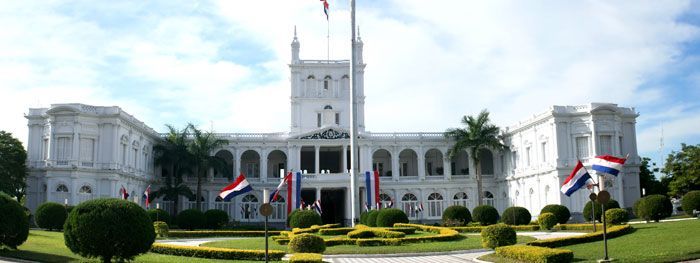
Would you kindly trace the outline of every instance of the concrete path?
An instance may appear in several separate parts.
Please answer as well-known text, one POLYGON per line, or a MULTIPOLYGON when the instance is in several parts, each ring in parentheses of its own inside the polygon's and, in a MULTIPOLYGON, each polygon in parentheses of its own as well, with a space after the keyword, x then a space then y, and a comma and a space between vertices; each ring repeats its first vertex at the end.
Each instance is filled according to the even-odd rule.
MULTIPOLYGON (((688 218, 684 218, 672 219, 668 219, 660 220, 660 222, 671 222, 680 221, 693 220, 697 220, 700 218, 696 217, 692 217, 688 218)), ((644 224, 648 222, 645 221, 630 221, 632 222, 628 222, 628 224, 644 224)), ((653 223, 653 221, 649 222, 649 223, 653 223)))

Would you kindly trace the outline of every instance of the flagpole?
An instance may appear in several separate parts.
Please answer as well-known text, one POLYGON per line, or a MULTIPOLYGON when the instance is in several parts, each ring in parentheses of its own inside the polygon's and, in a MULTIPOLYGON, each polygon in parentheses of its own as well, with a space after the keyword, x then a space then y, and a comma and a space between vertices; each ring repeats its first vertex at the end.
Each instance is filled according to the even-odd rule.
POLYGON ((329 36, 329 20, 327 16, 327 63, 329 63, 330 59, 329 51, 330 47, 329 41, 330 43, 329 36))
POLYGON ((351 213, 351 226, 355 227, 356 209, 356 172, 357 168, 356 159, 356 139, 357 135, 356 124, 355 85, 355 7, 355 0, 350 0, 351 20, 351 44, 350 73, 350 104, 351 108, 350 115, 350 153, 351 165, 350 173, 351 213))

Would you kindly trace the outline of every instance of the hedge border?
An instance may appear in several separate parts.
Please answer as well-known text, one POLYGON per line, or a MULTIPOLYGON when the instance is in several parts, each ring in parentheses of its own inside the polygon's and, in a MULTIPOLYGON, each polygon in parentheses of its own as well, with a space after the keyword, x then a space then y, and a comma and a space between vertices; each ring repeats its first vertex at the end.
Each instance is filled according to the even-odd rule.
POLYGON ((434 236, 412 237, 405 237, 400 240, 405 243, 417 243, 424 242, 445 241, 449 241, 458 240, 464 238, 464 236, 460 235, 458 231, 445 227, 429 226, 417 224, 403 223, 396 223, 393 227, 411 227, 422 230, 428 232, 437 233, 438 235, 434 236))
POLYGON ((399 246, 403 243, 401 238, 377 238, 375 239, 356 239, 356 240, 355 244, 360 247, 367 246, 399 246))
POLYGON ((290 256, 289 261, 291 263, 318 263, 323 262, 323 259, 322 254, 312 253, 295 253, 290 256))
MULTIPOLYGON (((173 230, 169 230, 169 237, 176 238, 204 237, 264 237, 266 231, 261 231, 251 230, 252 231, 218 230, 215 231, 211 230, 201 230, 189 231, 173 230)), ((280 235, 281 231, 275 230, 273 231, 268 231, 268 235, 280 235)))
POLYGON ((574 254, 572 250, 550 248, 533 246, 519 245, 507 246, 498 247, 494 250, 496 255, 507 258, 525 262, 572 262, 574 254))
MULTIPOLYGON (((461 233, 479 233, 485 228, 489 226, 469 226, 465 227, 448 227, 461 233)), ((539 225, 507 225, 512 228, 516 231, 536 231, 540 230, 540 229, 539 225)))
MULTIPOLYGON (((579 236, 556 238, 549 239, 543 240, 537 240, 528 242, 527 245, 545 247, 553 248, 558 247, 578 244, 602 240, 603 238, 603 233, 604 232, 600 231, 595 232, 579 236)), ((634 228, 630 225, 620 225, 608 227, 607 232, 607 238, 612 238, 620 236, 632 232, 634 228)))
MULTIPOLYGON (((265 250, 254 250, 232 249, 205 247, 196 247, 177 245, 164 244, 154 243, 151 248, 151 252, 170 255, 203 258, 238 260, 253 260, 260 261, 265 259, 265 250)), ((268 250, 268 260, 279 261, 284 257, 285 253, 284 251, 276 250, 268 250)))
POLYGON ((369 228, 371 229, 358 229, 347 233, 347 237, 352 239, 365 238, 372 238, 376 237, 383 238, 404 238, 406 233, 395 231, 391 231, 384 229, 369 228))

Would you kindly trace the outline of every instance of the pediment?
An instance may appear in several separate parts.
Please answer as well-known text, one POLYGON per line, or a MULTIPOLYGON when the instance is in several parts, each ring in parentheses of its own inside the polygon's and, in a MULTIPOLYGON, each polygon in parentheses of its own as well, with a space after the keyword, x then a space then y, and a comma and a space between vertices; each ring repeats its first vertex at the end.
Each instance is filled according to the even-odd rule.
POLYGON ((330 127, 328 128, 323 128, 305 133, 299 135, 295 137, 298 139, 327 139, 325 140, 332 139, 350 139, 349 132, 343 129, 336 127, 330 127))

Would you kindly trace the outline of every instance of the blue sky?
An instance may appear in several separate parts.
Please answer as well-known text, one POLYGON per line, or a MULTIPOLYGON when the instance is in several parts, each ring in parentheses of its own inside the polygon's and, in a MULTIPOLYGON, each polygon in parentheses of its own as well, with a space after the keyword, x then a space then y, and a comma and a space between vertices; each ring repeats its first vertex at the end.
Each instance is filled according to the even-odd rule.
MULTIPOLYGON (((575 105, 593 102, 611 102, 638 110, 637 136, 640 155, 656 158, 679 148, 680 143, 700 144, 700 1, 444 1, 394 0, 390 1, 358 1, 358 22, 365 45, 367 128, 372 131, 440 131, 457 126, 461 116, 489 108, 495 122, 503 128, 547 110, 552 105, 575 105), (659 149, 662 128, 666 147, 659 149)), ((289 130, 289 46, 295 24, 298 28, 302 59, 325 59, 327 25, 330 30, 330 57, 340 59, 348 58, 349 16, 346 1, 329 0, 332 9, 328 25, 318 0, 254 1, 134 1, 7 1, 0 4, 0 89, 3 99, 0 108, 0 129, 11 131, 25 141, 27 121, 22 117, 28 108, 75 102, 97 105, 118 105, 160 132, 166 123, 181 126, 189 121, 220 132, 273 132, 289 130)))

